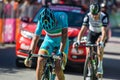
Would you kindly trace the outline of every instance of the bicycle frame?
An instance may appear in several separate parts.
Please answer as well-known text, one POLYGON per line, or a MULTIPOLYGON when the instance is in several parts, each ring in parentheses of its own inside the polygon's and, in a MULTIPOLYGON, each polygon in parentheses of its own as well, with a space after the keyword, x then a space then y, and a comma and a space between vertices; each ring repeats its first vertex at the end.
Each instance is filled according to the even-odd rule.
POLYGON ((49 80, 54 80, 55 78, 55 71, 54 73, 55 67, 55 61, 51 56, 49 59, 48 57, 46 61, 45 59, 45 63, 43 73, 42 80, 46 79, 49 80))
POLYGON ((30 54, 32 58, 33 57, 42 57, 46 59, 45 62, 45 63, 42 76, 41 80, 55 80, 55 75, 56 77, 55 72, 55 62, 56 60, 60 60, 60 56, 55 55, 57 49, 55 47, 56 50, 53 51, 53 55, 49 55, 35 54, 30 54))

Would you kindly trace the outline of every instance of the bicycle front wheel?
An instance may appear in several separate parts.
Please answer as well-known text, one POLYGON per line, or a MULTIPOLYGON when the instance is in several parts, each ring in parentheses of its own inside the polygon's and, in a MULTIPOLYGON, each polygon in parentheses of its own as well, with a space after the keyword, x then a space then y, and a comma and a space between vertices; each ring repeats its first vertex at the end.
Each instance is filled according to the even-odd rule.
POLYGON ((91 57, 87 57, 85 62, 83 74, 84 76, 84 80, 94 80, 94 71, 91 59, 89 58, 91 57))
POLYGON ((45 69, 45 70, 42 76, 41 80, 53 80, 51 79, 52 75, 52 74, 49 68, 45 69))

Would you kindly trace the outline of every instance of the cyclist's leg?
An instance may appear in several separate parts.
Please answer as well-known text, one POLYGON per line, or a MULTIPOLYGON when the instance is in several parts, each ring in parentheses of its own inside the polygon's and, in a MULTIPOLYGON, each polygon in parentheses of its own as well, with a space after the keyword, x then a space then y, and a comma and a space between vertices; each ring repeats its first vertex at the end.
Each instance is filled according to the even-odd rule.
MULTIPOLYGON (((44 61, 45 59, 41 57, 38 57, 36 71, 36 80, 41 80, 42 74, 43 73, 44 61)), ((42 44, 38 53, 39 54, 47 54, 50 55, 48 54, 52 52, 52 48, 49 41, 46 39, 45 38, 42 44)))
MULTIPOLYGON (((88 34, 88 41, 87 42, 91 44, 95 44, 96 41, 98 37, 95 35, 97 34, 92 31, 91 30, 88 34)), ((89 47, 85 49, 87 49, 87 55, 90 51, 89 47)))
MULTIPOLYGON (((98 38, 101 33, 96 33, 92 31, 90 31, 88 35, 88 41, 86 42, 89 42, 91 44, 95 44, 98 38)), ((90 69, 88 66, 88 75, 90 75, 91 74, 90 69)), ((91 51, 89 50, 91 49, 87 48, 87 54, 91 51)))
MULTIPOLYGON (((98 56, 98 73, 96 74, 103 74, 103 60, 104 48, 100 47, 99 46, 97 50, 98 56)), ((97 41, 98 44, 101 40, 101 37, 99 37, 97 41)))
MULTIPOLYGON (((56 63, 56 67, 55 70, 57 77, 56 76, 57 79, 55 80, 65 80, 65 78, 63 70, 60 63, 60 61, 59 59, 56 63)), ((63 59, 63 63, 64 61, 66 65, 67 61, 67 58, 69 45, 69 41, 67 39, 65 50, 64 48, 63 59)))
MULTIPOLYGON (((94 44, 95 42, 94 37, 94 33, 91 31, 89 31, 88 36, 87 35, 88 41, 87 42, 91 44, 94 44)), ((90 74, 92 74, 91 70, 91 66, 89 61, 87 67, 88 65, 88 71, 87 75, 89 76, 93 76, 90 74)), ((86 58, 87 58, 89 53, 90 53, 90 48, 88 46, 86 49, 86 56, 87 54, 86 58)), ((85 71, 85 67, 84 65, 84 69, 85 71)), ((87 61, 87 60, 86 59, 86 61, 87 61)))
MULTIPOLYGON (((45 64, 44 63, 44 58, 40 57, 38 57, 36 70, 36 80, 41 80, 42 74, 43 72, 43 68, 45 64)), ((40 53, 45 54, 46 54, 46 52, 42 50, 41 51, 40 49, 38 54, 42 54, 40 53)))
MULTIPOLYGON (((101 74, 103 74, 103 54, 104 54, 104 48, 103 48, 99 46, 97 47, 97 53, 98 53, 98 70, 97 70, 97 76, 99 77, 99 76, 101 76, 101 74), (100 75, 99 75, 100 74, 100 75)), ((101 34, 98 34, 98 38, 97 40, 96 43, 99 43, 101 41, 101 34)))
POLYGON ((63 55, 63 61, 64 69, 62 70, 64 70, 67 63, 68 54, 69 44, 69 40, 67 40, 66 44, 63 55))
POLYGON ((55 71, 57 78, 56 76, 56 80, 65 80, 64 72, 63 71, 60 64, 60 60, 57 60, 56 62, 55 71))

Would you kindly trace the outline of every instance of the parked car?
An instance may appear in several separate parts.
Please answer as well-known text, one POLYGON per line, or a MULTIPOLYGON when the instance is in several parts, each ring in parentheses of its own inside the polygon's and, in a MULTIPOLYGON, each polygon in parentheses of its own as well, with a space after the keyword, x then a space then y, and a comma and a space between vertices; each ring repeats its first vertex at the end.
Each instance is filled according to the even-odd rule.
MULTIPOLYGON (((83 7, 82 6, 80 7, 71 6, 67 5, 53 5, 49 7, 56 12, 61 12, 61 11, 66 13, 68 16, 68 26, 69 24, 68 31, 69 43, 70 43, 69 47, 68 60, 68 65, 72 66, 74 64, 80 64, 85 62, 86 54, 86 48, 84 47, 79 47, 79 53, 77 53, 76 49, 73 48, 72 45, 75 40, 76 42, 76 38, 81 28, 82 22, 84 17, 86 13, 83 7)), ((18 66, 22 66, 23 64, 24 59, 29 55, 27 53, 30 46, 33 35, 36 28, 36 25, 40 11, 40 9, 39 9, 36 14, 32 21, 30 22, 29 23, 29 18, 25 18, 27 17, 22 18, 21 23, 21 29, 18 36, 16 43, 16 57, 17 55, 16 61, 16 65, 18 66)), ((44 38, 45 34, 46 34, 44 30, 43 30, 35 52, 37 54, 39 48, 44 38)), ((86 42, 86 38, 87 32, 82 39, 84 44, 86 42)), ((34 64, 32 65, 36 65, 36 58, 33 58, 33 62, 34 64)))

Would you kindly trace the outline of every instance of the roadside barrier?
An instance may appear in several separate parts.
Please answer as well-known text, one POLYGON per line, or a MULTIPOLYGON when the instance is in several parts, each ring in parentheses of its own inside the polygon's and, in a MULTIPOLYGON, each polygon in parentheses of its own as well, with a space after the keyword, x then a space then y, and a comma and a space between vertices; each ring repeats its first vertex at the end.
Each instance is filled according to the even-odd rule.
POLYGON ((3 20, 4 19, 0 18, 0 43, 3 43, 3 20))
POLYGON ((14 42, 15 40, 15 35, 16 31, 15 33, 16 29, 16 19, 12 18, 6 18, 4 21, 4 29, 3 34, 4 38, 3 36, 4 39, 2 40, 6 43, 7 42, 14 42))

